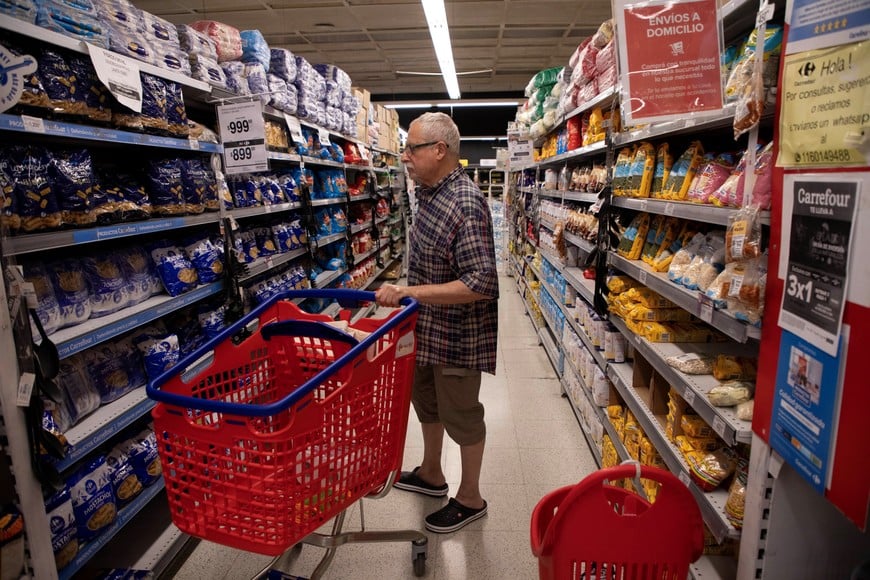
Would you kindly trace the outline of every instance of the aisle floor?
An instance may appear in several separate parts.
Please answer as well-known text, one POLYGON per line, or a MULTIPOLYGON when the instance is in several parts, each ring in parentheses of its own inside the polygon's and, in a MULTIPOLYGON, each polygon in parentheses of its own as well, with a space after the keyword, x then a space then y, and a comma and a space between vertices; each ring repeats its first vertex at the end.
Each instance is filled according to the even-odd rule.
MULTIPOLYGON (((574 483, 597 468, 567 399, 561 396, 558 378, 537 338, 512 278, 500 277, 498 374, 484 375, 481 398, 485 405, 487 440, 481 476, 481 490, 490 507, 487 516, 452 534, 429 534, 426 579, 447 580, 532 579, 537 577, 537 564, 529 545, 529 525, 532 508, 545 493, 562 485, 574 483)), ((384 580, 413 579, 410 543, 386 543, 382 544, 348 544, 339 548, 325 578, 335 580, 378 578, 384 580)), ((182 580, 218 579, 235 580, 250 578, 269 562, 269 558, 202 541, 173 577, 182 580)), ((445 503, 444 498, 430 498, 394 489, 382 500, 363 500, 367 530, 423 528, 423 517, 445 503)), ((405 470, 419 464, 422 454, 422 439, 419 424, 412 410, 404 455, 405 470)), ((452 493, 457 489, 460 477, 459 447, 445 436, 444 469, 452 493)), ((290 571, 303 577, 311 574, 324 551, 306 545, 290 571)), ((359 508, 355 505, 348 511, 345 530, 360 529, 359 508)))

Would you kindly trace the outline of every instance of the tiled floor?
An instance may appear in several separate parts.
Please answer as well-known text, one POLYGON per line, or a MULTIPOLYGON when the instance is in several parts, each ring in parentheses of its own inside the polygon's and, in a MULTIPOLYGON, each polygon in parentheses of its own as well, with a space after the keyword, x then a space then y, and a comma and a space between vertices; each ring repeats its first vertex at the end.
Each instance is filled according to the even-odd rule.
MULTIPOLYGON (((426 578, 442 580, 536 579, 537 565, 529 544, 529 525, 532 508, 545 493, 557 487, 578 481, 597 467, 566 399, 560 396, 560 385, 527 317, 513 279, 501 277, 499 352, 497 375, 484 375, 481 397, 485 405, 488 436, 481 478, 482 492, 489 505, 488 515, 453 534, 429 534, 426 578)), ((413 579, 410 544, 406 543, 349 545, 340 547, 325 577, 332 580, 367 579, 395 580, 413 579)), ((270 559, 202 541, 175 576, 178 580, 223 579, 232 580, 250 578, 270 559)), ((423 529, 423 517, 443 505, 443 500, 395 490, 381 500, 363 500, 367 529, 423 529)), ((404 465, 408 468, 417 465, 423 453, 419 424, 412 411, 406 443, 404 465)), ((452 490, 456 490, 460 477, 459 448, 445 436, 444 470, 452 490)), ((324 552, 306 545, 290 572, 308 577, 324 552)), ((356 505, 349 510, 345 529, 359 529, 359 509, 356 505)))

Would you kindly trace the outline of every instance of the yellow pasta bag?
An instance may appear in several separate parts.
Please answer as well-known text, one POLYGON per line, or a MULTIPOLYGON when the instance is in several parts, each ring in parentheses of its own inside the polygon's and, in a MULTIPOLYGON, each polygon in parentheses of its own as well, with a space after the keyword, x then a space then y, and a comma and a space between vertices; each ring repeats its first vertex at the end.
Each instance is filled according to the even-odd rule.
POLYGON ((663 188, 663 198, 675 200, 685 200, 687 196, 688 190, 703 159, 704 152, 703 147, 699 141, 694 141, 674 164, 670 172, 663 188))
POLYGON ((584 136, 583 145, 587 146, 600 141, 604 139, 606 134, 606 130, 604 122, 604 115, 600 107, 595 107, 590 114, 588 129, 584 136))
POLYGON ((646 262, 654 255, 658 247, 656 241, 659 237, 660 233, 664 236, 665 215, 658 214, 651 218, 650 226, 648 230, 641 255, 641 259, 646 262))
POLYGON ((677 306, 671 301, 652 290, 646 287, 639 287, 630 289, 624 293, 626 299, 636 302, 648 308, 673 308, 677 306))
POLYGON ((629 170, 628 195, 635 197, 649 197, 650 188, 655 167, 655 149, 651 143, 645 142, 641 142, 636 150, 629 170))
POLYGON ((674 438, 674 441, 678 449, 684 456, 688 453, 695 451, 694 447, 688 440, 687 436, 683 435, 679 435, 674 438))
POLYGON ((664 242, 652 262, 651 265, 656 272, 667 272, 675 254, 688 243, 696 233, 694 227, 690 226, 690 222, 683 222, 679 232, 672 241, 665 246, 664 242))
POLYGON ((750 358, 727 355, 718 355, 715 360, 713 366, 713 376, 717 379, 722 381, 733 380, 755 380, 757 372, 756 360, 750 358))
POLYGON ((664 186, 670 173, 673 163, 673 157, 669 150, 669 144, 663 143, 658 146, 656 154, 656 158, 654 171, 650 189, 650 197, 657 198, 663 197, 664 186))
POLYGON ((713 430, 703 419, 696 415, 683 415, 680 422, 681 429, 685 435, 697 438, 711 438, 716 436, 713 430))
POLYGON ((653 266, 655 259, 662 251, 670 246, 676 238, 680 230, 681 222, 678 218, 670 217, 666 218, 655 239, 653 248, 647 253, 645 247, 645 252, 646 256, 642 256, 643 261, 653 266))
POLYGON ((623 417, 624 411, 623 407, 620 405, 611 405, 606 408, 607 410, 608 417, 613 418, 619 417, 623 417))
POLYGON ((623 257, 630 260, 637 260, 640 256, 650 223, 650 216, 646 213, 639 213, 634 219, 624 233, 619 243, 617 250, 618 254, 623 257))
POLYGON ((620 294, 634 287, 640 286, 639 282, 628 276, 622 275, 616 275, 608 277, 607 286, 611 294, 620 294))
POLYGON ((690 435, 685 435, 687 442, 692 446, 694 450, 701 451, 713 451, 722 446, 722 442, 716 437, 694 437, 690 435))
POLYGON ((630 147, 625 147, 619 151, 613 172, 612 187, 613 194, 617 196, 624 196, 628 195, 631 164, 634 154, 634 149, 630 147))
POLYGON ((693 319, 693 315, 688 311, 681 308, 660 308, 652 309, 641 305, 637 305, 628 312, 627 317, 635 320, 654 321, 663 322, 667 321, 676 322, 689 322, 693 319))

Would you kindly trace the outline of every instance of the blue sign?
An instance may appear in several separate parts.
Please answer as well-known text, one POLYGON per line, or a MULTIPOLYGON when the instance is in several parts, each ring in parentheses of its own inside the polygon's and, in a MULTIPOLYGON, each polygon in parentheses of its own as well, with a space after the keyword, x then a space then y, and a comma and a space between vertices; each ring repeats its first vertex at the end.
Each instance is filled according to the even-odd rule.
POLYGON ((848 0, 833 0, 822 2, 815 0, 794 0, 792 6, 786 50, 788 54, 858 42, 870 39, 870 10, 865 3, 848 0))
POLYGON ((770 445, 820 493, 824 494, 828 482, 835 426, 839 413, 840 396, 842 388, 840 380, 841 360, 831 356, 799 337, 787 331, 783 331, 775 387, 770 439, 770 445))

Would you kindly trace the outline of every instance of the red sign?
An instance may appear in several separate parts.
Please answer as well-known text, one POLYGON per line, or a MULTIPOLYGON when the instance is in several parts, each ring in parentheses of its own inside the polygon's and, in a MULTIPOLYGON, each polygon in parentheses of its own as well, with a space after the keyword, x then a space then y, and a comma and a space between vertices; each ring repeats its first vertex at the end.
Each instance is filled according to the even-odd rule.
POLYGON ((683 0, 662 2, 624 3, 618 14, 620 51, 626 119, 626 123, 658 121, 684 117, 690 113, 713 113, 723 108, 722 81, 720 63, 720 25, 717 12, 717 0, 683 0))

